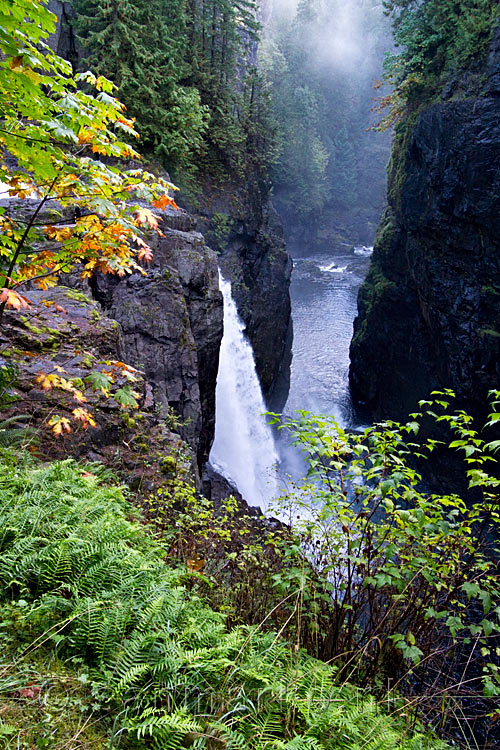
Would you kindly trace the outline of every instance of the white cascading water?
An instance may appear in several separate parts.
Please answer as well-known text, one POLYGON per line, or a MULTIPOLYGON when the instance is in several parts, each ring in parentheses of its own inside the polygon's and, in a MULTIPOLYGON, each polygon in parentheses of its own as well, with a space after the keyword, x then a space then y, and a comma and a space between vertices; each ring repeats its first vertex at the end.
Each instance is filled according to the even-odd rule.
POLYGON ((278 459, 271 428, 267 425, 264 413, 266 409, 255 367, 252 347, 244 335, 244 326, 239 317, 231 292, 231 284, 219 274, 220 286, 224 300, 224 330, 221 348, 216 390, 216 416, 215 439, 210 455, 210 461, 215 470, 231 481, 249 504, 266 509, 271 499, 276 496, 278 487, 275 469, 278 459))

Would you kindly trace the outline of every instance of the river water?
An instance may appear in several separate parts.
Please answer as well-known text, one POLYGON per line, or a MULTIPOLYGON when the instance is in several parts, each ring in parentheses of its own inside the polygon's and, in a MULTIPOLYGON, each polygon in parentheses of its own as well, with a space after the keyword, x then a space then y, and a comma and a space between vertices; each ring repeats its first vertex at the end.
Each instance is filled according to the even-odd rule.
POLYGON ((290 291, 294 332, 290 389, 284 412, 290 416, 298 408, 316 413, 335 416, 342 426, 351 426, 355 423, 348 388, 349 349, 357 307, 357 296, 360 285, 367 273, 372 247, 340 245, 327 252, 311 252, 295 258, 290 291))
MULTIPOLYGON (((360 285, 367 274, 372 248, 359 245, 340 244, 324 252, 304 250, 300 257, 293 257, 293 270, 290 290, 294 333, 293 342, 290 387, 283 413, 289 417, 295 417, 297 410, 305 410, 313 414, 333 416, 342 427, 358 427, 350 399, 348 379, 349 367, 349 349, 353 331, 353 322, 357 312, 357 296, 360 285)), ((278 432, 275 437, 280 460, 278 470, 281 485, 288 486, 289 480, 299 481, 307 471, 307 467, 298 449, 291 447, 287 432, 278 432)))

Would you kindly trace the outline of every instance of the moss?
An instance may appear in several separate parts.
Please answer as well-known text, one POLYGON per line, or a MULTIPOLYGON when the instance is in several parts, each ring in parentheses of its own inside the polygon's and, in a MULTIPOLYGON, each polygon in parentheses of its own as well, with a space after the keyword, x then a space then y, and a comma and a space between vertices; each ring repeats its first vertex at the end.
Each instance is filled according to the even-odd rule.
POLYGON ((136 421, 125 412, 123 412, 122 415, 122 421, 127 428, 132 429, 136 426, 136 421))
POLYGON ((481 294, 486 297, 490 297, 497 298, 500 296, 500 289, 491 285, 483 285, 481 288, 481 294))
POLYGON ((97 322, 101 319, 101 315, 99 311, 98 310, 94 308, 95 309, 92 309, 90 313, 90 317, 92 321, 97 322))
POLYGON ((169 474, 175 472, 177 467, 177 463, 176 459, 172 456, 166 456, 161 459, 160 465, 162 473, 169 474))
POLYGON ((83 356, 81 363, 84 366, 88 368, 92 368, 94 365, 96 359, 93 355, 89 354, 87 354, 83 356))
POLYGON ((29 319, 25 316, 20 316, 20 320, 23 324, 25 328, 35 335, 42 335, 49 330, 45 327, 39 327, 35 326, 29 322, 29 319))
POLYGON ((372 263, 372 265, 366 279, 360 287, 358 300, 361 324, 352 339, 353 343, 358 344, 364 339, 368 329, 369 324, 369 320, 374 313, 375 309, 386 295, 392 290, 396 288, 396 284, 388 279, 376 263, 372 263))
POLYGON ((411 137, 413 129, 417 121, 418 113, 414 112, 402 123, 396 129, 396 134, 390 158, 387 169, 388 179, 388 188, 387 188, 389 204, 396 210, 400 209, 402 189, 406 178, 406 167, 407 147, 411 137))
POLYGON ((393 213, 390 207, 387 207, 378 225, 375 240, 375 257, 379 260, 383 262, 389 259, 391 252, 394 237, 396 230, 396 224, 393 213))
POLYGON ((65 296, 73 300, 81 302, 88 305, 92 305, 93 303, 89 297, 83 293, 77 290, 71 289, 67 289, 65 292, 65 296))
POLYGON ((491 328, 481 328, 479 329, 478 330, 478 334, 483 337, 485 336, 489 336, 497 338, 500 338, 500 332, 497 331, 491 328))

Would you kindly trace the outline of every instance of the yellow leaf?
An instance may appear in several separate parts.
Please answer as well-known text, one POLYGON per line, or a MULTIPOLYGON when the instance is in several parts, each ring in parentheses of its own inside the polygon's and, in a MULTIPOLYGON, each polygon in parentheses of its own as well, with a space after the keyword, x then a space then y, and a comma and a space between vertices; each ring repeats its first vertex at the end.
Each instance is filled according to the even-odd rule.
POLYGON ((51 426, 53 433, 58 436, 62 435, 64 431, 65 432, 69 433, 72 431, 70 422, 67 418, 54 415, 48 422, 49 426, 51 426))
POLYGON ((154 213, 150 209, 144 208, 139 208, 134 214, 135 221, 136 225, 140 225, 147 224, 154 229, 158 228, 158 220, 154 213))

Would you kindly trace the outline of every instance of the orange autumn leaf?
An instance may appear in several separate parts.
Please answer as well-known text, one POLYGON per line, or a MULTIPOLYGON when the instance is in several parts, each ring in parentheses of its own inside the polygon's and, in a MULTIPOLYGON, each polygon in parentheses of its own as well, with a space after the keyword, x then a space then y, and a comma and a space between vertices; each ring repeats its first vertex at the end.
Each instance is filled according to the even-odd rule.
POLYGON ((154 229, 158 228, 158 220, 154 213, 150 209, 144 208, 140 208, 134 213, 134 217, 136 221, 136 225, 140 225, 147 224, 154 229))
POLYGON ((146 245, 145 247, 141 247, 138 253, 138 258, 139 260, 143 260, 147 263, 151 262, 153 258, 153 253, 150 247, 146 245))
POLYGON ((164 194, 159 198, 152 201, 152 205, 156 208, 163 210, 168 206, 172 206, 173 208, 178 209, 178 207, 174 200, 168 194, 164 194))
POLYGON ((116 361, 112 363, 111 362, 108 364, 112 364, 113 367, 121 369, 131 373, 135 373, 139 372, 137 369, 130 365, 120 361, 116 361))
POLYGON ((0 304, 5 304, 18 310, 22 308, 28 308, 32 303, 25 297, 12 289, 8 289, 4 288, 0 293, 0 304))
POLYGON ((81 128, 78 134, 78 143, 80 144, 84 144, 89 142, 94 137, 94 133, 91 131, 81 128))
POLYGON ((97 426, 94 416, 87 410, 83 408, 79 407, 73 410, 72 413, 75 418, 76 419, 81 422, 83 429, 87 430, 88 426, 95 427, 97 426))
POLYGON ((92 152, 94 153, 98 153, 106 155, 107 153, 107 149, 105 145, 99 144, 94 144, 91 148, 92 152))

